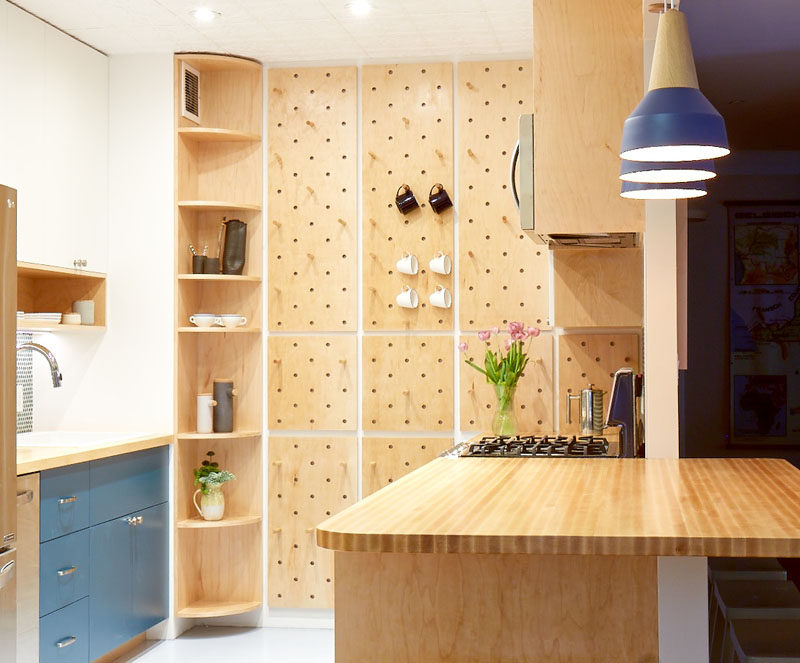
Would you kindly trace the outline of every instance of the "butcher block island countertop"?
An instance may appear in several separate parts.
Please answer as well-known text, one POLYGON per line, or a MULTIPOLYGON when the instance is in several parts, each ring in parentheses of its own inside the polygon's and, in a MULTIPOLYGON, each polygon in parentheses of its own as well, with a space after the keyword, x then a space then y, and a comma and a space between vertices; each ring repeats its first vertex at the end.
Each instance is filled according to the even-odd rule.
POLYGON ((338 551, 412 553, 523 553, 541 555, 584 555, 800 557, 800 471, 782 459, 568 459, 438 458, 317 526, 317 544, 338 551))
POLYGON ((22 475, 139 451, 171 444, 173 439, 172 434, 112 434, 104 435, 105 439, 72 442, 70 438, 75 437, 75 433, 64 433, 64 443, 58 443, 58 433, 48 433, 55 439, 52 443, 24 446, 18 443, 17 452, 17 475, 22 475))

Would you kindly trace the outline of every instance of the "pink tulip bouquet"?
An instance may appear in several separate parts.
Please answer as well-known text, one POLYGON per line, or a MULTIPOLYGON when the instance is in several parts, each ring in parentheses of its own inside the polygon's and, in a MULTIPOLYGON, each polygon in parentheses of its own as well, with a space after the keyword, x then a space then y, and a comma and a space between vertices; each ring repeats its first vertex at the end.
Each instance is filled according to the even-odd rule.
MULTIPOLYGON (((498 401, 498 407, 492 423, 493 432, 498 435, 512 435, 516 433, 516 420, 513 403, 516 386, 529 361, 528 353, 531 339, 540 336, 541 330, 536 327, 527 327, 521 322, 510 322, 507 329, 508 334, 503 343, 505 354, 499 345, 501 332, 497 326, 490 330, 479 331, 477 335, 480 341, 485 342, 486 346, 483 369, 465 356, 465 363, 484 375, 487 382, 494 385, 498 401), (498 344, 495 348, 491 346, 493 337, 498 344)), ((459 348, 463 353, 468 351, 468 343, 460 343, 459 348)))

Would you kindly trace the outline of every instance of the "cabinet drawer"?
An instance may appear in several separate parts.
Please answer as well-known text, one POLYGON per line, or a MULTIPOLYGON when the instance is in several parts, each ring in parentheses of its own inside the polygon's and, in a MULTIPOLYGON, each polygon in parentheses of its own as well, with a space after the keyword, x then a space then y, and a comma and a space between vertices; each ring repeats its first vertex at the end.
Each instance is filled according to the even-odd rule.
POLYGON ((88 462, 83 464, 50 470, 41 473, 40 494, 40 541, 44 542, 88 527, 90 507, 89 494, 90 479, 88 462))
POLYGON ((98 524, 168 501, 168 446, 157 448, 91 462, 91 524, 98 524))
POLYGON ((89 529, 80 531, 42 544, 40 548, 39 586, 40 592, 40 616, 46 615, 88 595, 90 582, 89 573, 89 529))
POLYGON ((85 598, 48 615, 40 620, 40 654, 39 663, 87 663, 89 659, 88 624, 88 609, 89 599, 85 598))

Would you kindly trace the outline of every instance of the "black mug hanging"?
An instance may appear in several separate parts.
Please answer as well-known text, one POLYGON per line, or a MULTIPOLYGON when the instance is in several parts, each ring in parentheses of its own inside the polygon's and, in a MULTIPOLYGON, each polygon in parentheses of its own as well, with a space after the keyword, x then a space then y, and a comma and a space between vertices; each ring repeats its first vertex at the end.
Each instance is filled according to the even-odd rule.
POLYGON ((418 202, 409 186, 407 184, 403 184, 397 191, 395 199, 397 208, 402 214, 406 214, 419 206, 418 202))
POLYGON ((429 202, 431 207, 436 214, 440 214, 445 210, 452 206, 452 202, 448 194, 441 183, 436 183, 431 189, 429 193, 429 202))

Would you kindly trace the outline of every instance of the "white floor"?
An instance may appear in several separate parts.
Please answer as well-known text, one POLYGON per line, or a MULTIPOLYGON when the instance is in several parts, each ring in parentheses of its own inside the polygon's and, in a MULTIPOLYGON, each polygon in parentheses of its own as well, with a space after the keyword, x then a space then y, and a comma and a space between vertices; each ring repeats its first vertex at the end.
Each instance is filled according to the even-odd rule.
POLYGON ((243 663, 334 663, 334 631, 330 629, 248 628, 210 627, 197 626, 174 640, 150 641, 144 643, 130 654, 115 663, 187 663, 191 661, 217 661, 243 663))

